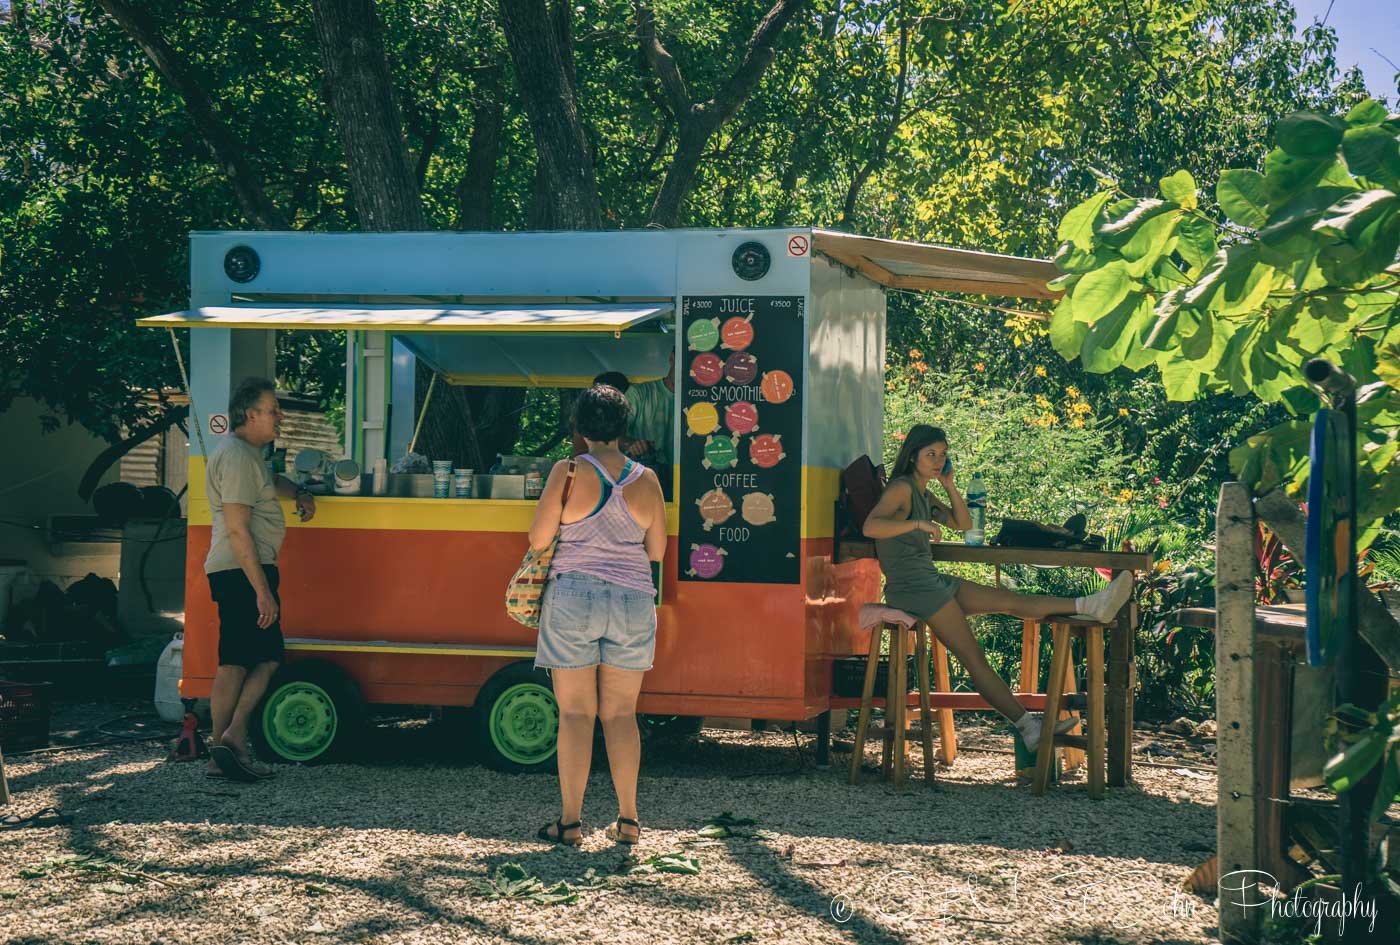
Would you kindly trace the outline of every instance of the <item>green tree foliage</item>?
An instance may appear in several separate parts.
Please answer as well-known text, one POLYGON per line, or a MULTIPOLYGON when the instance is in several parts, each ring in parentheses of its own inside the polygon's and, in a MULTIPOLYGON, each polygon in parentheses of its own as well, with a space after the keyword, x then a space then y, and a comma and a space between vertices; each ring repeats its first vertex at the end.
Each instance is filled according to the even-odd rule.
MULTIPOLYGON (((802 8, 774 40, 771 61, 731 120, 711 133, 677 222, 698 226, 824 223, 880 234, 1040 256, 1053 250, 1055 220, 1096 186, 1087 165, 1133 186, 1186 158, 1201 177, 1258 146, 1274 114, 1327 103, 1337 94, 1330 32, 1317 30, 1296 41, 1288 0, 1156 0, 1104 5, 1088 0, 822 0, 802 8)), ((166 338, 133 327, 134 316, 180 307, 187 291, 186 233, 254 225, 191 115, 190 105, 97 0, 61 4, 0 1, 0 240, 8 262, 0 288, 0 344, 5 350, 0 400, 22 390, 106 436, 141 419, 131 388, 178 384, 166 338)), ((381 0, 377 5, 404 135, 428 227, 511 229, 529 227, 538 194, 537 152, 494 0, 381 0)), ((308 5, 284 1, 150 0, 139 5, 215 107, 271 204, 296 229, 343 230, 360 226, 308 5)), ((604 226, 645 225, 679 146, 677 106, 639 40, 636 7, 628 0, 590 0, 566 6, 572 86, 595 168, 604 226)), ((771 1, 651 3, 657 38, 675 62, 692 103, 721 95, 771 1)), ((1003 331, 999 315, 904 297, 890 305, 893 337, 932 326, 951 361, 933 361, 936 370, 986 357, 991 377, 1019 372, 1046 351, 1034 320, 1019 319, 1003 331)), ((279 339, 283 379, 334 402, 344 381, 333 337, 289 334, 279 339)))
POLYGON ((1400 118, 1369 99, 1340 117, 1300 111, 1280 121, 1262 169, 1231 169, 1221 173, 1214 193, 1225 221, 1202 211, 1195 180, 1183 170, 1160 180, 1160 197, 1130 198, 1117 188, 1104 189, 1066 214, 1059 225, 1062 298, 1049 328, 1056 351, 1092 372, 1156 367, 1170 399, 1185 400, 1227 392, 1279 403, 1296 416, 1253 437, 1231 453, 1232 467, 1260 493, 1284 486, 1295 494, 1306 484, 1308 417, 1320 404, 1301 376, 1304 362, 1319 355, 1340 364, 1358 379, 1359 517, 1372 537, 1385 516, 1400 508, 1400 465, 1400 275, 1400 118))

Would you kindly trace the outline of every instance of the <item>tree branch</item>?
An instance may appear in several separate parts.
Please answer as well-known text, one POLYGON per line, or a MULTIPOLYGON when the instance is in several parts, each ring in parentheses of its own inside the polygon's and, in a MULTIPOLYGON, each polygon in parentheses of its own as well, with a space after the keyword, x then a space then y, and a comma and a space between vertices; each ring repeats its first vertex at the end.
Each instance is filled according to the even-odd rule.
POLYGON ((847 191, 843 206, 842 220, 848 227, 853 220, 856 203, 861 190, 870 177, 885 161, 890 143, 897 130, 914 112, 904 113, 904 102, 907 92, 909 23, 905 16, 904 3, 900 1, 897 14, 900 21, 899 64, 891 120, 882 134, 877 146, 866 162, 853 177, 847 191))
POLYGON ((638 5, 636 9, 637 27, 637 36, 642 52, 660 81, 674 116, 679 120, 689 112, 691 105, 689 95, 677 64, 671 55, 660 42, 656 35, 654 14, 647 6, 638 5))
POLYGON ((804 5, 807 0, 777 0, 753 31, 741 62, 715 95, 704 102, 691 102, 678 66, 656 37, 654 19, 649 7, 637 3, 638 38, 644 55, 657 73, 674 111, 679 127, 677 150, 649 215, 649 224, 669 227, 677 224, 685 197, 691 189, 708 138, 734 115, 753 90, 776 55, 774 45, 782 31, 804 5))
POLYGON ((99 0, 103 9, 139 46, 183 102, 187 113, 216 161, 227 177, 243 212, 250 224, 259 229, 288 229, 288 222, 280 210, 267 195, 257 172, 247 157, 243 145, 222 120, 212 99, 185 59, 164 40, 154 22, 147 13, 121 0, 99 0))

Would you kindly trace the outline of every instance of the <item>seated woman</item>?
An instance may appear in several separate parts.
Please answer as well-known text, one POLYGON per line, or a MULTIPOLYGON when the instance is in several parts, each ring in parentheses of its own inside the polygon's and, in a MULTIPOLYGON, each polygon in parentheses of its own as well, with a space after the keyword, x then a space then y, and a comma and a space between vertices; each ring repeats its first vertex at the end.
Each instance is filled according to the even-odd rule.
MULTIPOLYGON (((1039 621, 1055 615, 1079 615, 1105 623, 1112 622, 1131 594, 1131 575, 1119 574, 1107 588, 1086 597, 1064 598, 1023 594, 977 584, 938 572, 929 554, 929 542, 939 540, 941 523, 966 531, 972 524, 965 500, 955 486, 951 465, 947 463, 947 437, 942 429, 921 423, 910 430, 895 461, 892 479, 864 524, 864 535, 875 540, 879 562, 886 578, 885 603, 922 619, 968 670, 973 685, 989 704, 1015 724, 1029 750, 1036 751, 1040 738, 1043 713, 1027 711, 989 664, 966 619, 970 614, 1001 613, 1039 621), (928 494, 928 483, 937 481, 950 501, 944 503, 928 494)), ((1057 734, 1064 734, 1078 722, 1067 718, 1056 725, 1057 734)))

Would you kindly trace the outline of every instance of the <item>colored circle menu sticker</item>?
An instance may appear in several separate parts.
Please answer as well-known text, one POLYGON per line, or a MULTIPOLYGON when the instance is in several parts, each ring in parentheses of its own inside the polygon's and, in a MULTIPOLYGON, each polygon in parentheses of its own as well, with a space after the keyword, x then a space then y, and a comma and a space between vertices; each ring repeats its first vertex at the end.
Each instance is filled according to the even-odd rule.
POLYGON ((775 404, 781 404, 790 398, 794 392, 795 386, 791 377, 786 371, 775 370, 764 373, 761 385, 761 394, 766 401, 775 404))
POLYGON ((743 497, 741 514, 744 521, 753 526, 757 527, 769 524, 776 520, 773 496, 764 493, 750 492, 743 497))
POLYGON ((773 434, 764 434, 754 438, 749 447, 750 458, 754 465, 766 469, 770 469, 776 466, 785 456, 781 443, 781 435, 773 434))
POLYGON ((736 442, 733 438, 725 436, 712 436, 707 438, 704 448, 704 455, 703 466, 708 469, 726 469, 734 467, 738 461, 736 442))
POLYGON ((719 575, 724 564, 725 551, 711 544, 692 545, 690 559, 690 574, 707 579, 711 579, 719 575))
POLYGON ((722 348, 733 350, 741 350, 747 348, 752 342, 754 338, 754 330, 751 323, 752 316, 740 317, 735 316, 725 321, 721 329, 722 348))
POLYGON ((719 426, 719 413, 712 403, 700 402, 691 406, 686 412, 687 422, 690 433, 697 436, 707 436, 715 432, 719 426))
POLYGON ((696 356, 691 364, 690 375, 697 383, 708 387, 718 383, 723 377, 724 363, 718 356, 712 353, 703 353, 696 356))
POLYGON ((736 351, 725 361, 725 377, 730 383, 744 385, 751 384, 757 375, 757 360, 754 355, 746 351, 736 351))
POLYGON ((697 320, 687 328, 687 338, 690 350, 703 352, 712 350, 719 343, 720 337, 718 318, 697 320))
POLYGON ((733 502, 729 495, 721 489, 715 488, 702 496, 698 501, 699 510, 704 522, 704 528, 707 532, 712 529, 714 525, 721 524, 734 515, 735 509, 733 502))
POLYGON ((758 414, 755 405, 745 402, 738 402, 727 406, 725 413, 725 422, 730 431, 737 435, 751 433, 757 429, 758 421, 758 414))

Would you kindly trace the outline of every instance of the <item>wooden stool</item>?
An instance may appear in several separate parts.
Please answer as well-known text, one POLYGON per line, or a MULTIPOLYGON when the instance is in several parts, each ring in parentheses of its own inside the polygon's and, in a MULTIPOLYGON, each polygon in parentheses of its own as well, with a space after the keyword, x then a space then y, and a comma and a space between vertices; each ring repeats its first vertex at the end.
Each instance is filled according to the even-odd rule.
MULTIPOLYGON (((869 734, 879 734, 883 740, 882 775, 893 780, 898 789, 905 781, 906 736, 914 734, 922 740, 926 784, 933 784, 936 776, 934 768, 929 680, 929 630, 927 625, 909 613, 878 604, 869 604, 861 606, 859 624, 871 632, 871 640, 850 767, 849 783, 858 783, 866 739, 869 734), (885 724, 872 732, 870 722, 876 677, 883 640, 887 632, 890 640, 888 682, 885 700, 885 724), (909 630, 914 633, 920 712, 920 722, 917 732, 909 729, 906 665, 909 630)), ((950 741, 952 737, 951 709, 940 711, 941 739, 945 756, 955 750, 950 741)), ((946 676, 946 650, 941 653, 946 676)))
POLYGON ((1049 782, 1056 747, 1087 751, 1089 797, 1103 798, 1106 776, 1105 681, 1104 676, 1104 625, 1067 618, 1052 621, 1052 649, 1041 738, 1037 750, 1037 762, 1031 793, 1042 796, 1049 782), (1056 736, 1053 728, 1065 703, 1065 698, 1074 688, 1071 666, 1072 641, 1073 637, 1083 637, 1086 644, 1087 680, 1085 696, 1088 732, 1087 737, 1069 734, 1056 736))

